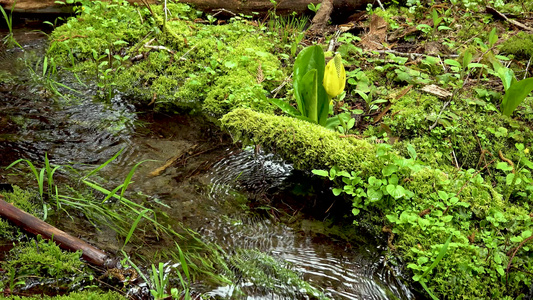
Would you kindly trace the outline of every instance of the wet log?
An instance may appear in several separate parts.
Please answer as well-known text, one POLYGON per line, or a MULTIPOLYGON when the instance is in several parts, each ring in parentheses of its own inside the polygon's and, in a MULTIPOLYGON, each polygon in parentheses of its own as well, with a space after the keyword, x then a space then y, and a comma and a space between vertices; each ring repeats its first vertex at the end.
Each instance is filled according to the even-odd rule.
MULTIPOLYGON (((200 10, 210 13, 220 12, 221 9, 226 16, 231 16, 231 13, 236 14, 241 13, 250 15, 253 12, 264 14, 274 9, 274 4, 269 0, 182 0, 179 2, 190 4, 200 10)), ((0 0, 0 5, 9 10, 15 1, 15 12, 20 13, 67 13, 72 10, 67 6, 55 3, 56 0, 0 0)), ((322 0, 278 0, 275 9, 277 15, 287 15, 293 12, 298 14, 311 13, 307 6, 311 3, 316 4, 323 2, 322 0)), ((368 3, 373 3, 373 0, 333 0, 333 4, 335 8, 334 14, 347 15, 353 14, 355 9, 364 9, 368 3)), ((161 3, 165 1, 149 0, 144 1, 150 4, 161 3)), ((128 0, 129 2, 143 5, 141 0, 128 0)))
POLYGON ((36 235, 40 235, 46 239, 51 239, 63 249, 71 251, 82 250, 82 258, 92 265, 108 268, 114 267, 115 262, 103 251, 49 224, 31 215, 9 203, 1 199, 0 200, 0 217, 4 218, 25 231, 36 235))

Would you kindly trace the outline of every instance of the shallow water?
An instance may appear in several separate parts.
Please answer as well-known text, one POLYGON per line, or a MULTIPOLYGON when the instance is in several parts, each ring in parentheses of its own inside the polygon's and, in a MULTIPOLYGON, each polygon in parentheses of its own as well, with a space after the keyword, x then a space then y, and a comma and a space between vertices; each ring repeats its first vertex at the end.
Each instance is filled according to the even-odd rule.
MULTIPOLYGON (((295 271, 307 282, 320 289, 332 299, 415 299, 414 295, 402 281, 397 269, 385 260, 386 249, 381 241, 349 227, 349 236, 342 234, 346 224, 338 214, 339 207, 323 182, 304 173, 293 170, 291 165, 271 154, 265 154, 259 149, 242 150, 235 147, 229 138, 208 122, 198 117, 184 116, 170 116, 136 109, 124 94, 117 94, 108 104, 94 99, 94 91, 89 88, 80 91, 84 96, 69 101, 50 95, 24 75, 25 64, 20 60, 25 54, 18 50, 8 50, 0 58, 0 71, 3 76, 14 76, 8 80, 0 81, 0 166, 5 166, 20 157, 41 164, 46 153, 53 164, 64 165, 69 164, 80 170, 100 165, 120 150, 125 149, 117 160, 104 169, 101 176, 109 180, 110 186, 120 184, 133 165, 144 160, 133 179, 136 184, 130 189, 131 194, 142 192, 152 200, 166 204, 161 210, 230 253, 242 250, 254 250, 272 257, 287 269, 295 271), (174 157, 175 162, 155 177, 149 174, 174 157)), ((249 282, 238 282, 239 288, 247 293, 238 299, 294 299, 304 296, 288 283, 279 282, 275 293, 249 282)), ((32 35, 21 29, 15 36, 28 52, 42 53, 45 45, 44 35, 32 35)), ((235 286, 198 287, 199 292, 224 299, 234 297, 235 286)), ((89 240, 105 250, 115 251, 119 248, 113 236, 87 235, 89 240)), ((33 185, 0 169, 0 183, 33 185)), ((63 83, 74 85, 74 79, 65 78, 63 83)), ((84 230, 71 230, 82 235, 84 230)), ((253 254, 249 259, 254 264, 253 254)))

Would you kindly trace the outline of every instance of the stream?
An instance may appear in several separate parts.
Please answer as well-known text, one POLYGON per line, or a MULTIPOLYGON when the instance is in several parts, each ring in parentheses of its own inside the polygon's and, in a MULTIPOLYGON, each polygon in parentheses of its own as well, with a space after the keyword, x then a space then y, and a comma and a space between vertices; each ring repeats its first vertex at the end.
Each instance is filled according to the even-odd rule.
MULTIPOLYGON (((72 78, 64 78, 61 82, 80 91, 82 95, 63 99, 47 92, 27 74, 27 67, 36 63, 29 58, 41 56, 46 46, 46 37, 43 33, 21 28, 15 30, 15 38, 25 50, 2 48, 0 55, 0 169, 0 184, 16 184, 24 188, 36 186, 34 182, 19 180, 3 168, 19 158, 27 159, 40 166, 46 154, 53 165, 69 165, 81 170, 97 167, 123 148, 123 153, 100 174, 113 186, 120 184, 135 164, 144 161, 135 172, 129 194, 142 193, 155 203, 163 203, 160 209, 174 220, 197 232, 204 238, 231 253, 232 249, 249 249, 271 256, 284 267, 297 273, 307 282, 321 290, 332 299, 416 299, 397 267, 386 259, 387 248, 383 239, 372 237, 344 220, 342 208, 335 205, 335 199, 324 181, 297 170, 275 155, 263 152, 259 147, 242 149, 233 143, 230 137, 209 121, 197 116, 156 113, 147 108, 138 109, 126 95, 118 93, 107 103, 94 98, 96 91, 90 87, 82 87, 72 78), (174 163, 154 177, 152 173, 170 159, 175 159, 174 163)), ((296 299, 300 297, 289 284, 278 286, 279 292, 266 291, 247 282, 239 282, 240 288, 247 294, 237 299, 296 299)), ((85 228, 65 228, 70 233, 82 237, 106 251, 117 252, 120 246, 113 235, 87 233, 85 228)), ((218 299, 236 299, 233 293, 235 286, 198 287, 197 291, 218 299)), ((10 241, 0 241, 4 245, 10 241)))

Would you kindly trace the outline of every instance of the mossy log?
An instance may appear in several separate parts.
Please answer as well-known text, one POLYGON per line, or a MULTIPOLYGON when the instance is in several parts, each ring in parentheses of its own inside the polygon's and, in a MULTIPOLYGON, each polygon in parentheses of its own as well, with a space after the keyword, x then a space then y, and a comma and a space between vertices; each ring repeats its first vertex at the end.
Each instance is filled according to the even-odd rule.
MULTIPOLYGON (((181 3, 191 4, 198 9, 211 13, 221 9, 226 10, 226 15, 230 12, 237 14, 238 13, 250 14, 253 12, 264 14, 273 9, 275 5, 269 0, 180 0, 181 3)), ((69 12, 68 6, 57 4, 55 0, 16 0, 15 12, 22 13, 65 13, 69 12)), ((287 15, 293 12, 300 14, 310 12, 307 6, 311 3, 316 4, 321 3, 321 0, 278 0, 277 5, 275 10, 278 15, 287 15)), ((333 3, 337 12, 350 12, 354 9, 360 9, 365 7, 369 3, 373 3, 373 1, 367 0, 334 0, 333 3)), ((9 10, 15 0, 0 0, 0 5, 9 10)), ((160 3, 164 1, 150 0, 144 2, 151 4, 160 3)), ((141 0, 127 0, 131 3, 136 3, 143 5, 141 0)))
MULTIPOLYGON (((276 153, 285 159, 293 163, 295 168, 304 170, 321 169, 329 169, 336 165, 340 170, 360 172, 363 180, 372 176, 383 178, 382 171, 384 166, 402 157, 396 153, 392 153, 388 162, 378 158, 377 151, 377 145, 363 139, 351 138, 345 138, 340 134, 315 124, 290 117, 272 115, 257 112, 247 109, 236 109, 220 118, 222 127, 232 134, 234 139, 241 141, 246 144, 257 144, 276 153)), ((485 215, 490 207, 499 208, 503 207, 501 196, 497 194, 491 186, 487 184, 470 182, 467 187, 463 186, 468 179, 460 178, 451 182, 450 177, 446 172, 428 167, 424 167, 419 171, 411 173, 409 179, 404 182, 404 187, 414 192, 414 199, 424 199, 439 186, 444 190, 461 194, 459 198, 471 204, 471 209, 481 217, 485 215)))
POLYGON ((91 245, 33 216, 5 201, 0 198, 0 217, 7 219, 15 225, 28 232, 36 235, 40 235, 46 239, 51 239, 61 247, 66 250, 75 251, 82 250, 82 257, 91 264, 102 267, 113 267, 114 261, 110 259, 106 253, 91 245))
POLYGON ((369 174, 375 172, 377 161, 375 145, 364 140, 349 138, 340 138, 340 134, 315 124, 290 117, 271 115, 257 112, 247 109, 237 109, 224 116, 221 120, 222 126, 229 132, 233 134, 234 139, 243 141, 247 143, 259 144, 263 147, 271 150, 292 162, 298 169, 322 169, 337 166, 341 169, 349 171, 354 170, 369 174))

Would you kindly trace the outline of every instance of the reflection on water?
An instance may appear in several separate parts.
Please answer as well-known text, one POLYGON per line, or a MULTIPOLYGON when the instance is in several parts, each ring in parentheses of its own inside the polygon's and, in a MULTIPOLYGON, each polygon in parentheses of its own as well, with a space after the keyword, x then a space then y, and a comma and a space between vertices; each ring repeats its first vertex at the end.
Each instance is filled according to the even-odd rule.
MULTIPOLYGON (((322 288, 327 296, 333 299, 414 299, 413 293, 395 276, 395 270, 386 264, 384 258, 378 249, 379 245, 368 244, 352 245, 345 241, 334 241, 329 237, 313 232, 314 223, 304 220, 297 227, 285 225, 270 219, 254 217, 248 218, 237 217, 224 225, 224 220, 218 220, 217 224, 210 223, 204 227, 202 233, 212 237, 217 241, 224 240, 224 244, 232 248, 259 249, 287 263, 291 269, 301 274, 306 281, 322 288)), ((253 149, 237 153, 215 165, 211 171, 211 179, 213 186, 209 196, 215 201, 222 199, 221 194, 226 194, 234 188, 256 193, 263 193, 270 189, 291 183, 283 182, 291 176, 292 166, 272 154, 255 153, 253 149)))

